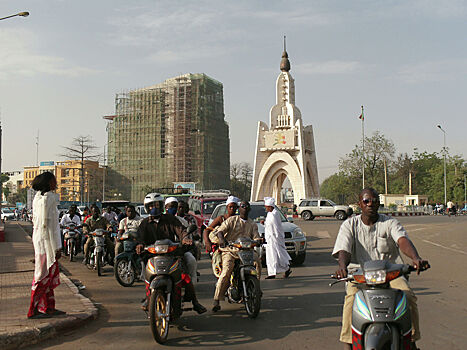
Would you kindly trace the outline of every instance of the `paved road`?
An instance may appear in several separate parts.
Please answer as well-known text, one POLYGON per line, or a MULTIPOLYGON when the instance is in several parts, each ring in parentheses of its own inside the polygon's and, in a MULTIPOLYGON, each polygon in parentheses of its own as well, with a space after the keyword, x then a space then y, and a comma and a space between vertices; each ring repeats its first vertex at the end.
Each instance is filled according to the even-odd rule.
MULTIPOLYGON (((261 280, 264 295, 261 313, 256 320, 249 320, 240 306, 224 304, 222 311, 216 314, 209 312, 199 317, 192 312, 185 313, 177 326, 170 329, 169 342, 160 348, 177 348, 192 347, 208 349, 256 349, 260 348, 277 349, 341 349, 338 340, 343 293, 343 284, 328 288, 329 274, 335 270, 336 264, 330 255, 340 222, 332 219, 317 219, 311 222, 295 221, 306 231, 309 242, 308 253, 304 266, 295 268, 290 279, 261 280)), ((439 217, 407 217, 400 218, 422 256, 430 261, 432 269, 421 275, 412 277, 411 284, 419 297, 419 305, 421 316, 422 339, 418 345, 423 349, 465 349, 467 342, 467 302, 467 276, 463 270, 467 257, 467 217, 439 217)), ((100 311, 99 319, 80 329, 71 331, 62 336, 34 348, 60 349, 119 348, 153 349, 156 344, 152 338, 145 315, 139 308, 139 302, 145 292, 142 284, 129 288, 124 288, 117 284, 110 269, 100 278, 77 262, 71 263, 63 261, 63 265, 69 272, 70 278, 80 280, 87 288, 82 292, 98 304, 100 311)), ((201 302, 210 307, 215 281, 210 272, 209 262, 205 257, 200 263, 201 281, 197 287, 201 302)))

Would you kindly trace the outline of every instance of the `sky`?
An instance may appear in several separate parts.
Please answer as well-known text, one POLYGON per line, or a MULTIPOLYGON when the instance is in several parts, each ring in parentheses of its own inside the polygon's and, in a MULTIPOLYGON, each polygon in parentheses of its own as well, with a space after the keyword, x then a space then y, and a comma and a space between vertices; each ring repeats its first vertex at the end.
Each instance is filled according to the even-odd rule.
POLYGON ((74 137, 90 135, 101 150, 106 142, 106 123, 101 116, 115 114, 115 93, 159 83, 170 77, 187 73, 205 73, 224 84, 224 115, 230 127, 231 163, 246 162, 253 164, 258 120, 269 123, 269 110, 275 103, 275 87, 283 46, 283 35, 287 35, 287 47, 296 89, 296 105, 301 111, 304 125, 313 125, 320 182, 338 170, 339 159, 361 142, 361 105, 365 106, 365 130, 368 135, 377 130, 393 141, 398 152, 412 153, 415 147, 420 151, 437 152, 443 147, 443 133, 436 127, 439 123, 446 132, 446 141, 451 153, 466 156, 467 142, 467 48, 465 34, 467 30, 467 2, 452 0, 385 0, 262 1, 246 0, 227 1, 87 0, 1 0, 0 17, 24 11, 30 11, 30 17, 16 17, 0 21, 0 115, 3 132, 2 171, 14 171, 36 163, 36 137, 39 132, 39 161, 61 160, 62 146, 68 146, 74 137))

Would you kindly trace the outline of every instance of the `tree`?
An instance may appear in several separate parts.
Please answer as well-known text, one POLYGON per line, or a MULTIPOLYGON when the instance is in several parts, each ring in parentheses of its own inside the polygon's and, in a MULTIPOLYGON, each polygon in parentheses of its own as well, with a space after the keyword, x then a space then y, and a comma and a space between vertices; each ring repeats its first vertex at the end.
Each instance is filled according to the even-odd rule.
POLYGON ((245 162, 240 163, 235 163, 231 165, 230 170, 230 191, 237 196, 242 199, 248 199, 250 196, 253 170, 251 165, 245 162))
POLYGON ((79 185, 80 189, 80 200, 82 203, 85 199, 84 197, 85 175, 85 161, 90 160, 97 160, 101 154, 96 154, 95 152, 98 147, 95 145, 93 140, 91 136, 80 136, 73 139, 70 146, 62 146, 65 152, 62 156, 68 159, 80 161, 80 181, 79 185))
MULTIPOLYGON (((394 159, 395 149, 393 142, 377 130, 369 137, 365 137, 365 151, 363 161, 365 172, 365 187, 372 187, 380 192, 384 192, 384 162, 388 163, 394 159)), ((353 150, 339 161, 339 171, 342 175, 347 177, 353 183, 352 190, 361 189, 362 179, 362 146, 356 145, 353 150)))

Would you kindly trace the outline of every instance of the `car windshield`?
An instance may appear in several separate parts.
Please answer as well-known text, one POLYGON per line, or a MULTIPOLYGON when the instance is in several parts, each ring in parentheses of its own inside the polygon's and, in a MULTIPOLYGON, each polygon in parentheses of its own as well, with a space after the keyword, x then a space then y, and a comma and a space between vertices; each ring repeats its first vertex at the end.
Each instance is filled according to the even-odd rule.
POLYGON ((203 201, 203 213, 204 215, 208 214, 212 214, 217 205, 223 202, 225 202, 225 199, 220 199, 218 200, 211 200, 203 201))
MULTIPOLYGON (((265 207, 262 205, 251 205, 251 210, 248 215, 250 219, 255 220, 253 221, 258 222, 262 220, 265 220, 267 213, 265 207)), ((286 222, 288 221, 280 209, 276 207, 280 215, 281 219, 282 222, 286 222)))
POLYGON ((3 213, 13 213, 13 211, 9 209, 3 209, 3 213))
POLYGON ((333 201, 328 199, 327 201, 333 206, 337 206, 336 205, 333 201))

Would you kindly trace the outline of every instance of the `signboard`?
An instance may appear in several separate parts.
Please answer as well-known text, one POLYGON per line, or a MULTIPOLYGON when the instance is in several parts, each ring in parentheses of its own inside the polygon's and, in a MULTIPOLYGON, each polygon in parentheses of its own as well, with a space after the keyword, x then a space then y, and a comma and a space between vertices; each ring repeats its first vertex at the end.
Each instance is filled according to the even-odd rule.
POLYGON ((193 193, 195 189, 196 185, 194 182, 177 182, 179 183, 174 183, 174 189, 188 189, 190 193, 193 193))
POLYGON ((54 166, 54 161, 42 161, 44 162, 40 162, 40 166, 54 166))

